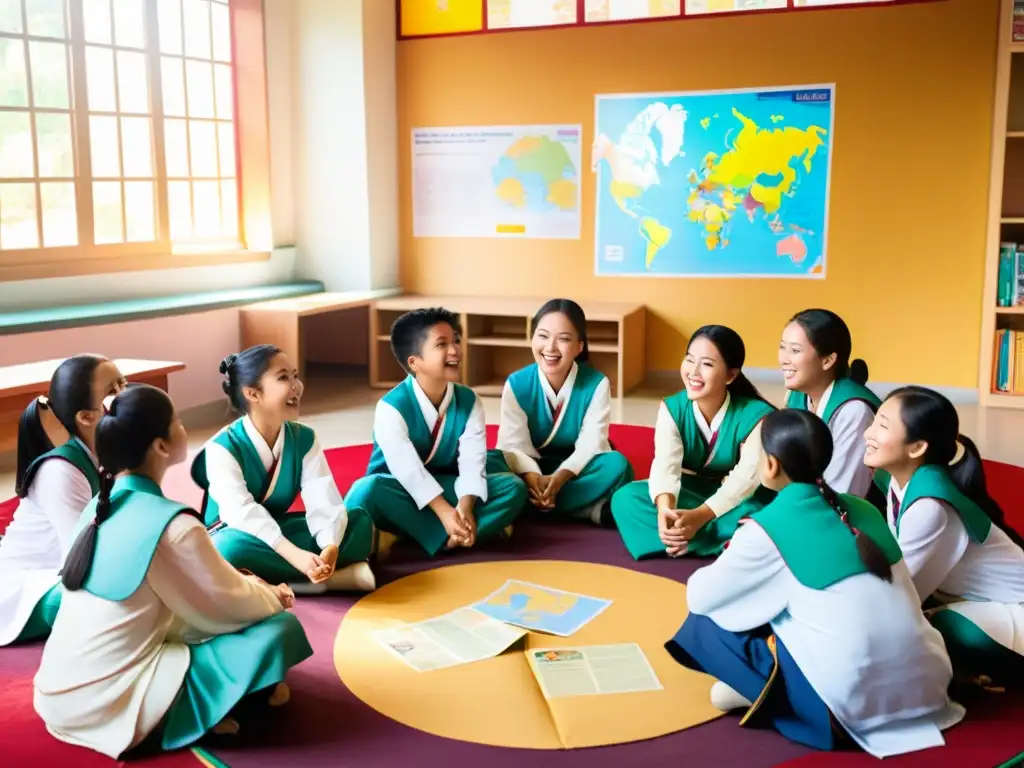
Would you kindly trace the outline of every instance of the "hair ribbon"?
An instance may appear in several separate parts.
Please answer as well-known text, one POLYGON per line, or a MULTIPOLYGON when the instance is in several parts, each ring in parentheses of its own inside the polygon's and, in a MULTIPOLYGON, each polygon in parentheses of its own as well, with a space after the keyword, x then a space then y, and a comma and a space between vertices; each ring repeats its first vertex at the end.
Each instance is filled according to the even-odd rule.
POLYGON ((966 450, 964 444, 958 439, 956 442, 956 450, 953 458, 949 461, 948 466, 953 466, 960 462, 964 457, 966 450))
POLYGON ((37 402, 38 406, 44 409, 49 409, 49 399, 47 395, 39 395, 37 398, 37 402))

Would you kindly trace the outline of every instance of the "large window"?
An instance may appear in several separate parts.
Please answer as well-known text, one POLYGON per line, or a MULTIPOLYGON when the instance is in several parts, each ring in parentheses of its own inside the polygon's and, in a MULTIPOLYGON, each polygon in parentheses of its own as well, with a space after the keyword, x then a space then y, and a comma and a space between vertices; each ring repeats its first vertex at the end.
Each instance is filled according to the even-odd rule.
POLYGON ((0 260, 40 249, 72 258, 103 258, 124 254, 168 254, 177 249, 228 249, 240 246, 238 171, 230 0, 0 0, 0 260))

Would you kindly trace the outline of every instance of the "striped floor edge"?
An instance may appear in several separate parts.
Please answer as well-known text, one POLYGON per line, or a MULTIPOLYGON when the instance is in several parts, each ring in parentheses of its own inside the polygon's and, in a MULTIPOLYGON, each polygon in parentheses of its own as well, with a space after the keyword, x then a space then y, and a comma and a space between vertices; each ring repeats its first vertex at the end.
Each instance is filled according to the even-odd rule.
POLYGON ((207 768, 230 768, 227 763, 223 762, 206 750, 201 748, 193 748, 192 753, 201 764, 207 768))

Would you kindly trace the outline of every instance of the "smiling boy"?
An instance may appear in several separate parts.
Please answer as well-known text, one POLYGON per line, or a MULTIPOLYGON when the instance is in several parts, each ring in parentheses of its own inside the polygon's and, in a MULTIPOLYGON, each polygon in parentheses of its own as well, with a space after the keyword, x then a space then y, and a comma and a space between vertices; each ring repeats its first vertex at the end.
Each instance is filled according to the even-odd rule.
POLYGON ((460 326, 456 315, 442 308, 417 309, 398 318, 391 329, 391 347, 396 358, 409 375, 379 401, 375 411, 373 449, 366 475, 354 484, 346 499, 347 509, 365 509, 380 529, 413 539, 430 555, 458 547, 467 547, 504 533, 523 506, 527 493, 524 483, 512 473, 485 474, 486 450, 485 421, 482 404, 472 390, 456 382, 460 379, 462 358, 460 326))

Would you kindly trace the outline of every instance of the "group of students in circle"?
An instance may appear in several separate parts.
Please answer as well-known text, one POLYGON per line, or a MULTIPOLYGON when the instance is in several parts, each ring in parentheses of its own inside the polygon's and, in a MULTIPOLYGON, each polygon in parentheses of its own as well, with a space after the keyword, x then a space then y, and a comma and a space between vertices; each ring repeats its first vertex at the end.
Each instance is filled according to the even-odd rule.
POLYGON ((277 348, 262 344, 222 362, 223 388, 240 417, 209 440, 191 464, 192 477, 205 493, 200 511, 164 497, 160 485, 167 470, 187 457, 187 436, 168 394, 147 385, 127 386, 113 362, 96 354, 70 357, 54 372, 48 396, 30 403, 20 422, 16 489, 21 502, 0 545, 0 646, 47 638, 33 692, 35 708, 54 737, 116 757, 136 750, 179 748, 211 734, 235 734, 252 711, 287 702, 286 671, 313 653, 300 623, 288 611, 298 593, 374 590, 373 562, 397 538, 411 539, 429 556, 512 535, 513 522, 523 512, 616 528, 632 557, 715 557, 687 581, 687 618, 665 648, 679 663, 713 676, 712 703, 812 747, 832 750, 848 738, 879 757, 943 744, 942 732, 965 715, 948 691, 954 677, 991 686, 1024 683, 1024 544, 986 490, 983 464, 948 398, 926 387, 902 386, 882 401, 866 386, 867 366, 851 357, 851 332, 838 314, 818 308, 799 312, 783 328, 778 357, 789 395, 782 410, 767 402, 742 372, 746 350, 738 333, 722 325, 703 326, 690 337, 681 366, 682 390, 659 404, 650 478, 634 482, 631 465, 610 443, 611 396, 608 378, 589 365, 585 313, 573 300, 554 299, 541 307, 532 322, 534 363, 508 377, 502 396, 497 448, 487 451, 483 404, 461 380, 461 332, 457 316, 439 307, 408 312, 391 329, 392 352, 409 375, 377 403, 368 471, 342 499, 314 431, 298 422, 303 386, 292 361, 277 348), (289 511, 301 493, 304 513, 289 511))

